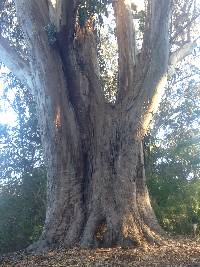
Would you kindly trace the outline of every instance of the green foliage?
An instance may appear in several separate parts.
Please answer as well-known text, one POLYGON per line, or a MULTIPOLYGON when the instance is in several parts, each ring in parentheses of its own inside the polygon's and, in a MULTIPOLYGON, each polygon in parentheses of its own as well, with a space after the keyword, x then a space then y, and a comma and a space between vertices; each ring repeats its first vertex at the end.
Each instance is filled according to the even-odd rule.
POLYGON ((1 105, 0 113, 12 110, 16 113, 16 123, 12 125, 0 124, 0 146, 1 150, 0 165, 0 212, 1 216, 0 225, 0 253, 9 252, 24 248, 38 238, 41 232, 45 217, 46 187, 46 173, 43 162, 40 137, 37 125, 36 112, 35 106, 32 97, 22 85, 10 74, 10 73, 6 72, 1 75, 4 82, 4 92, 1 100, 5 105, 1 105))
POLYGON ((37 239, 41 233, 42 228, 44 221, 45 215, 45 211, 46 173, 43 168, 35 168, 32 174, 27 174, 22 177, 20 182, 16 181, 10 182, 6 184, 0 185, 0 212, 1 216, 0 225, 0 253, 10 252, 27 247, 31 243, 37 239))
POLYGON ((23 33, 20 25, 17 19, 15 7, 14 0, 1 0, 0 3, 0 32, 2 36, 9 40, 10 44, 15 47, 17 51, 20 55, 22 58, 27 59, 27 55, 28 55, 26 43, 24 39, 23 33))
POLYGON ((163 227, 167 230, 173 233, 183 234, 187 234, 191 233, 191 223, 200 223, 200 141, 200 133, 199 129, 200 121, 200 115, 199 81, 197 77, 198 70, 194 66, 186 64, 185 68, 180 66, 179 72, 169 81, 169 86, 160 107, 159 113, 156 115, 151 133, 146 139, 146 161, 149 190, 152 198, 152 203, 158 219, 163 227), (190 76, 187 75, 190 70, 190 76))
POLYGON ((144 33, 145 29, 146 17, 146 12, 142 10, 138 12, 139 18, 139 31, 143 33, 144 33))
POLYGON ((44 29, 46 32, 48 37, 48 41, 50 45, 54 45, 56 43, 57 37, 56 26, 52 23, 50 23, 44 27, 44 29))
POLYGON ((106 98, 108 102, 114 103, 116 99, 117 90, 118 76, 118 52, 117 41, 114 34, 115 22, 113 17, 111 13, 109 19, 109 24, 103 26, 105 27, 101 27, 100 32, 100 40, 97 47, 98 49, 98 57, 100 69, 101 79, 105 97, 106 98))
POLYGON ((7 109, 13 110, 16 115, 16 122, 14 125, 10 125, 4 124, 0 125, 0 143, 1 147, 0 168, 0 182, 6 180, 11 179, 11 180, 19 178, 26 173, 31 173, 35 166, 39 166, 43 165, 43 160, 42 153, 40 136, 37 124, 36 113, 36 108, 32 97, 28 91, 17 80, 9 73, 1 74, 5 85, 4 92, 2 96, 2 102, 10 104, 5 107, 2 106, 2 111, 7 112, 7 109))
POLYGON ((152 203, 158 219, 163 227, 168 231, 178 234, 191 234, 191 229, 192 223, 196 223, 200 224, 200 180, 190 181, 184 181, 178 177, 177 179, 166 177, 158 177, 160 178, 155 178, 148 181, 148 185, 151 193, 153 202, 152 203))
POLYGON ((108 17, 108 15, 107 6, 112 2, 109 0, 87 0, 85 1, 81 1, 80 5, 79 6, 77 14, 78 22, 78 23, 82 29, 83 28, 88 20, 95 16, 98 23, 101 24, 103 23, 103 15, 108 17))

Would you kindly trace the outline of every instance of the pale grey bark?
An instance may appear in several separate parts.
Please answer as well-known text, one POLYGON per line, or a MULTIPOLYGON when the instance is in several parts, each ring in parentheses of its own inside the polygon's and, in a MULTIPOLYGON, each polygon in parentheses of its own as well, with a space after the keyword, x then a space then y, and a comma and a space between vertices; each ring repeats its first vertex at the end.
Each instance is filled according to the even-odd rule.
POLYGON ((3 62, 16 77, 29 88, 32 90, 32 83, 30 67, 29 62, 23 59, 19 54, 14 47, 11 47, 9 41, 0 35, 0 61, 3 62))
POLYGON ((132 15, 131 4, 130 0, 123 1, 125 0, 119 0, 117 1, 113 1, 113 5, 116 21, 116 31, 118 46, 118 52, 119 56, 118 63, 119 68, 118 71, 119 87, 118 98, 119 102, 129 90, 134 91, 133 84, 134 74, 136 62, 136 43, 135 28, 132 15))

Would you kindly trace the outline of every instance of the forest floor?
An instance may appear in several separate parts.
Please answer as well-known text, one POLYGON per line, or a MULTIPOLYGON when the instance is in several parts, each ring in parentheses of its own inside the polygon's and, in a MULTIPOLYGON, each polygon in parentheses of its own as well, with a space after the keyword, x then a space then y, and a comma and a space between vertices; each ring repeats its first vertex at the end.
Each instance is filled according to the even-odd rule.
POLYGON ((14 253, 0 257, 0 267, 21 267, 25 266, 32 267, 87 267, 105 267, 109 266, 120 267, 127 267, 131 266, 144 267, 156 266, 163 267, 178 267, 200 267, 200 241, 190 238, 179 238, 173 241, 172 240, 166 245, 158 247, 159 246, 153 246, 144 248, 126 249, 119 248, 86 250, 80 249, 72 249, 68 250, 64 249, 53 250, 39 255, 27 254, 20 252, 14 253))

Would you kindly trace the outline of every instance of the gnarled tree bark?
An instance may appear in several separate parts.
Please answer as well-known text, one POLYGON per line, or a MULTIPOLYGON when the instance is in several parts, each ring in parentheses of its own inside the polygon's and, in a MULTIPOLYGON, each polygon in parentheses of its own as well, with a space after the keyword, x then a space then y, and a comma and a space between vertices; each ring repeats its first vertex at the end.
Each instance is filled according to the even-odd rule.
MULTIPOLYGON (((143 46, 140 56, 136 56, 135 36, 134 27, 131 17, 130 2, 122 0, 118 0, 112 3, 115 11, 119 54, 119 85, 118 98, 114 107, 105 101, 101 84, 96 49, 96 44, 93 32, 87 29, 81 35, 75 34, 75 21, 78 1, 74 0, 65 1, 27 0, 15 0, 17 12, 29 49, 30 60, 23 74, 16 72, 19 78, 24 79, 24 75, 31 72, 31 86, 37 106, 39 123, 48 175, 46 219, 42 235, 35 248, 39 249, 64 243, 68 246, 80 245, 88 247, 105 246, 131 246, 148 242, 161 242, 163 232, 158 224, 151 206, 145 179, 144 162, 142 140, 157 105, 156 101, 167 75, 169 55, 169 38, 168 33, 170 5, 170 0, 152 0, 148 14, 143 46), (45 27, 53 22, 57 26, 58 36, 56 45, 50 46, 45 27)), ((16 66, 11 59, 13 70, 16 66)))

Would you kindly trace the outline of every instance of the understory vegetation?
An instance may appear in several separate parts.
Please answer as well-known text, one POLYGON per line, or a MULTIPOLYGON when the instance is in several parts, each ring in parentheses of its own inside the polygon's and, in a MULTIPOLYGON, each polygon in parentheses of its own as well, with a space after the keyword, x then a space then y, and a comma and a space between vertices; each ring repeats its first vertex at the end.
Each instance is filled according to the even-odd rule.
POLYGON ((200 114, 199 81, 194 78, 198 71, 194 66, 191 69, 192 75, 188 79, 188 67, 180 66, 179 74, 175 76, 169 82, 168 87, 164 96, 158 113, 155 118, 150 132, 146 139, 146 168, 148 181, 147 181, 151 196, 153 207, 159 221, 164 229, 174 234, 192 234, 192 224, 196 224, 200 225, 200 168, 200 139, 199 124, 200 114))
MULTIPOLYGON (((45 217, 46 191, 46 171, 43 164, 40 136, 37 127, 37 122, 35 112, 35 107, 31 96, 14 77, 10 76, 8 80, 8 87, 5 87, 1 96, 2 106, 2 111, 7 108, 13 111, 16 117, 16 122, 10 125, 2 122, 0 125, 0 146, 1 150, 0 163, 0 212, 1 216, 0 221, 0 253, 8 252, 18 250, 27 246, 32 242, 36 240, 41 232, 45 217)), ((2 71, 2 80, 4 80, 6 74, 2 71)))

